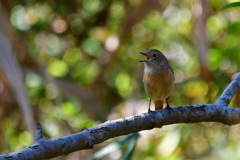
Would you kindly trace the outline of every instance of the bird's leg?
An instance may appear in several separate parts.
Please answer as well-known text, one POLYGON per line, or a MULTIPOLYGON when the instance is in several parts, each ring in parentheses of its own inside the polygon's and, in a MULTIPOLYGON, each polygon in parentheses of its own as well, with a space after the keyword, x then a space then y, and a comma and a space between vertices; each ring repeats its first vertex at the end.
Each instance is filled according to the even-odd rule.
POLYGON ((151 104, 151 100, 150 98, 149 104, 148 113, 152 112, 151 111, 150 108, 151 104))
POLYGON ((151 100, 150 98, 149 105, 148 112, 152 117, 153 115, 153 114, 150 108, 151 104, 151 100))
POLYGON ((165 100, 167 104, 166 109, 171 109, 171 107, 169 105, 168 101, 169 97, 166 99, 165 100))

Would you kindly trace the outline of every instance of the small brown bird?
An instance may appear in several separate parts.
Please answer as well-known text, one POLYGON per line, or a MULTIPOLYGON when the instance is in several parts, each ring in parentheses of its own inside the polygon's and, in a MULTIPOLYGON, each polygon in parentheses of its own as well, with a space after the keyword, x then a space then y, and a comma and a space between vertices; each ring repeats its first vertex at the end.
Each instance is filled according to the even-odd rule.
POLYGON ((155 105, 155 110, 158 110, 163 108, 164 102, 165 100, 167 103, 167 107, 170 107, 168 103, 168 98, 169 98, 173 90, 174 86, 174 82, 175 78, 174 77, 174 73, 171 67, 168 62, 167 58, 159 51, 155 49, 150 49, 143 52, 139 52, 146 57, 146 60, 142 60, 138 62, 144 62, 144 71, 143 80, 144 86, 146 93, 150 99, 148 113, 152 114, 151 113, 150 107, 151 103, 151 100, 153 100, 155 105))

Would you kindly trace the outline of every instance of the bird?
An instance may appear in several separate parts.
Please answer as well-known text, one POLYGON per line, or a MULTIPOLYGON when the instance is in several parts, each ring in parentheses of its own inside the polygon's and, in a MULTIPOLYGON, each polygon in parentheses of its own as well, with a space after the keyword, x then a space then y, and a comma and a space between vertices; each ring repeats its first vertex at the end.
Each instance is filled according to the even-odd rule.
POLYGON ((167 104, 166 108, 171 109, 169 105, 168 100, 171 95, 174 88, 174 84, 175 78, 174 73, 167 59, 164 55, 163 53, 156 49, 149 49, 144 52, 138 52, 141 54, 145 56, 146 58, 145 60, 141 60, 138 62, 143 62, 144 64, 143 82, 145 90, 146 93, 150 100, 149 102, 148 113, 152 115, 152 112, 150 108, 151 104, 151 100, 153 100, 155 106, 155 110, 163 109, 164 103, 165 100, 167 104))

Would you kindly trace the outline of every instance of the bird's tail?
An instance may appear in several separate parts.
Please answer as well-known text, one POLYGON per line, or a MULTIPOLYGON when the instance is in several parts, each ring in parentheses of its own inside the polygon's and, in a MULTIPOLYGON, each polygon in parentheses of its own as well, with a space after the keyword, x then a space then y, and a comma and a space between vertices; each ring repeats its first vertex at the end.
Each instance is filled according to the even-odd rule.
MULTIPOLYGON (((154 100, 155 110, 163 109, 164 101, 162 100, 154 100)), ((162 126, 158 126, 157 128, 162 128, 162 126)))
POLYGON ((164 101, 162 100, 154 100, 155 108, 155 110, 163 109, 164 101))

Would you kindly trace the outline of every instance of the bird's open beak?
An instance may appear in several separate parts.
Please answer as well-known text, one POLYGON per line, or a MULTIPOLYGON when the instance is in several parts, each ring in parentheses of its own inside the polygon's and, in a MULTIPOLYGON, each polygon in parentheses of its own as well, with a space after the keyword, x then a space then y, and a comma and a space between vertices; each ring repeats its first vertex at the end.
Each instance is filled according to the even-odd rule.
POLYGON ((146 53, 140 52, 138 52, 146 57, 146 58, 145 60, 141 60, 138 62, 146 62, 150 59, 150 55, 149 57, 146 53))

